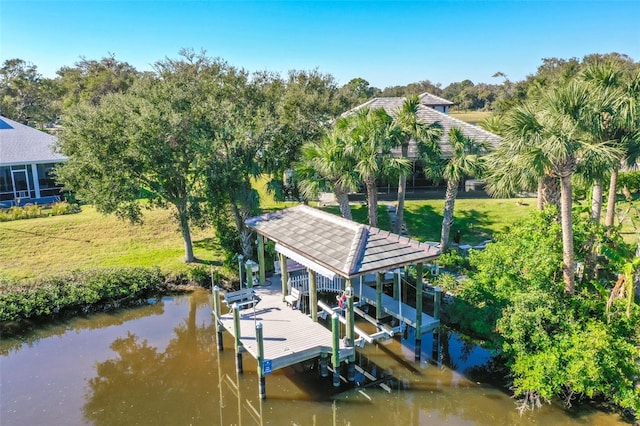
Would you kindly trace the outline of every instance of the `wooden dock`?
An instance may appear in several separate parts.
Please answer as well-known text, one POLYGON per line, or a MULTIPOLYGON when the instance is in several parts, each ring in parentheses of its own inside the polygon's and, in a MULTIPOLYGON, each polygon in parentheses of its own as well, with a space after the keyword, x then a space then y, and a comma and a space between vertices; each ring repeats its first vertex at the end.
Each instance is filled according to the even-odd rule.
MULTIPOLYGON (((297 309, 293 309, 283 302, 279 282, 274 281, 270 285, 253 287, 261 300, 255 307, 240 310, 240 343, 251 356, 258 360, 258 347, 256 339, 256 324, 262 323, 264 354, 264 361, 271 361, 271 371, 273 371, 317 357, 323 354, 332 355, 332 334, 331 330, 319 323, 314 321, 307 315, 297 309)), ((233 312, 223 306, 219 320, 226 331, 235 337, 234 317, 233 312)), ((355 353, 355 349, 345 345, 341 338, 340 343, 340 361, 346 360, 355 353)))
MULTIPOLYGON (((415 308, 396 299, 382 292, 382 310, 387 314, 402 321, 415 329, 416 325, 417 312, 415 308)), ((361 300, 377 308, 376 304, 376 289, 366 284, 353 286, 354 295, 361 300)), ((422 312, 422 324, 418 334, 422 335, 428 333, 439 327, 440 321, 422 312)))

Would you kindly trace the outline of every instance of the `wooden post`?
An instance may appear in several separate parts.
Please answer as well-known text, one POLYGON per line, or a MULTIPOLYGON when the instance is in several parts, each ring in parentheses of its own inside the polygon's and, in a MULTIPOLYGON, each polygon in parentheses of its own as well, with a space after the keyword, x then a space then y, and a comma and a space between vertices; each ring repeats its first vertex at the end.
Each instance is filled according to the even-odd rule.
POLYGON ((400 275, 400 269, 398 268, 393 271, 393 297, 394 301, 399 299, 400 287, 401 276, 400 275))
POLYGON ((322 353, 320 359, 320 376, 324 378, 328 376, 328 354, 326 353, 322 353))
POLYGON ((416 276, 417 274, 416 283, 416 325, 415 348, 415 360, 419 360, 421 351, 421 330, 422 324, 423 302, 423 280, 422 276, 423 270, 423 265, 420 261, 416 266, 416 276))
POLYGON ((217 347, 219 352, 224 350, 222 330, 222 326, 219 321, 220 313, 220 291, 218 286, 213 286, 213 310, 215 326, 216 331, 217 335, 217 347))
POLYGON ((266 383, 264 371, 264 352, 262 323, 256 323, 256 337, 258 348, 257 370, 259 379, 259 395, 260 399, 266 399, 266 383))
POLYGON ((433 315, 434 319, 438 320, 439 319, 441 303, 442 291, 440 287, 436 286, 434 289, 434 313, 433 315))
MULTIPOLYGON (((349 286, 345 290, 346 299, 347 305, 346 318, 347 322, 346 327, 347 345, 353 347, 355 340, 355 322, 354 309, 353 292, 353 288, 349 286)), ((355 356, 353 360, 355 362, 355 356)))
POLYGON ((253 272, 252 263, 253 263, 250 258, 245 262, 245 266, 246 278, 247 288, 252 288, 253 286, 253 272))
POLYGON ((282 292, 282 301, 285 302, 285 296, 289 293, 288 284, 288 278, 287 263, 285 255, 281 254, 280 255, 281 276, 282 292))
POLYGON ((404 302, 408 301, 408 292, 407 285, 409 277, 409 265, 404 266, 404 280, 402 280, 402 294, 404 298, 405 299, 401 302, 404 302))
POLYGON ((258 251, 259 273, 259 281, 260 285, 265 285, 266 281, 265 254, 265 248, 264 237, 258 233, 257 240, 258 238, 258 251))
POLYGON ((331 318, 332 322, 332 354, 333 376, 333 387, 340 387, 340 361, 339 357, 340 345, 340 324, 338 316, 336 313, 333 313, 331 318))
POLYGON ((318 314, 316 283, 316 272, 308 268, 309 282, 309 296, 310 312, 311 318, 313 322, 318 322, 317 312, 318 314))
POLYGON ((241 342, 240 340, 241 336, 240 325, 240 319, 239 308, 237 304, 233 304, 234 329, 235 339, 236 363, 236 369, 238 373, 243 373, 243 369, 241 349, 241 342))
POLYGON ((382 316, 383 312, 382 301, 382 275, 379 271, 376 274, 376 320, 380 320, 382 316))
POLYGON ((242 289, 244 285, 243 275, 244 267, 243 262, 244 256, 241 254, 238 255, 239 273, 239 278, 240 286, 239 284, 240 289, 242 289))

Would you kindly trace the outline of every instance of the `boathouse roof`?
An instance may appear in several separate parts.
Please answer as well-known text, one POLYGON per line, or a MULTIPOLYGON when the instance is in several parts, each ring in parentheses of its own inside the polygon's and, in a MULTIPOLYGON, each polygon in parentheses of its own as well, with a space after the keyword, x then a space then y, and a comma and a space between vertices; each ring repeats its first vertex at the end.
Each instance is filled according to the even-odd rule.
POLYGON ((384 271, 437 258, 441 252, 435 244, 420 242, 370 226, 360 224, 305 205, 297 206, 248 219, 246 224, 260 234, 276 243, 276 251, 325 276, 338 275, 347 279, 374 272, 384 271))

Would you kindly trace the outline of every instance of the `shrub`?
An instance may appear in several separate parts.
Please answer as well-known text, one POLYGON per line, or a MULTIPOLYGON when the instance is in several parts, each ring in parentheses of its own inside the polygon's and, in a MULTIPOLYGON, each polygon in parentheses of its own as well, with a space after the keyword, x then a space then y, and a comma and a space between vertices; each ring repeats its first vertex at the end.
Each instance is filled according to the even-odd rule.
POLYGON ((64 311, 71 311, 75 310, 86 311, 91 309, 91 305, 105 303, 117 303, 125 299, 134 299, 158 290, 163 281, 163 277, 158 268, 149 269, 143 268, 114 268, 72 272, 66 276, 52 277, 36 282, 14 282, 5 280, 0 282, 0 321, 13 321, 52 315, 64 311))
POLYGON ((618 177, 618 188, 626 187, 632 193, 636 193, 640 191, 640 171, 630 171, 628 172, 621 172, 618 177))

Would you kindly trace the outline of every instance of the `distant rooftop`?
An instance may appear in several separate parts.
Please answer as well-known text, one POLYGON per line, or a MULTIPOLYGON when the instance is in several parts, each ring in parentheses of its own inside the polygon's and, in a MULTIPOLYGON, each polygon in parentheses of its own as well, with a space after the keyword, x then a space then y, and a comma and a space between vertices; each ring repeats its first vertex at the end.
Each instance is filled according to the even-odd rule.
MULTIPOLYGON (((448 158, 453 154, 451 146, 449 142, 449 131, 454 127, 459 128, 465 136, 479 142, 485 142, 494 147, 500 142, 500 137, 477 126, 468 123, 436 110, 430 107, 421 104, 418 108, 417 116, 423 123, 432 124, 439 121, 443 128, 443 133, 440 142, 440 146, 443 156, 448 158)), ((395 116, 398 110, 400 110, 405 99, 404 97, 379 97, 368 101, 344 113, 343 116, 348 116, 363 108, 368 108, 372 109, 383 108, 390 116, 395 116)), ((410 143, 409 148, 409 158, 417 158, 418 155, 415 143, 410 143)), ((399 148, 393 152, 396 156, 400 154, 399 148)), ((436 98, 434 95, 425 94, 436 98)))
POLYGON ((56 152, 54 152, 54 148, 57 138, 44 132, 35 129, 4 117, 0 117, 0 165, 24 164, 39 163, 48 163, 64 161, 68 158, 56 152))
POLYGON ((260 234, 277 243, 276 250, 296 256, 295 260, 302 258, 309 260, 320 267, 345 278, 350 278, 374 272, 384 271, 437 258, 440 253, 435 244, 423 243, 372 227, 360 224, 323 211, 303 205, 293 207, 248 219, 245 223, 260 234), (278 250, 278 245, 284 247, 284 250, 278 250))
POLYGON ((420 102, 424 105, 431 106, 451 106, 455 103, 448 100, 432 94, 426 92, 419 95, 420 102))

